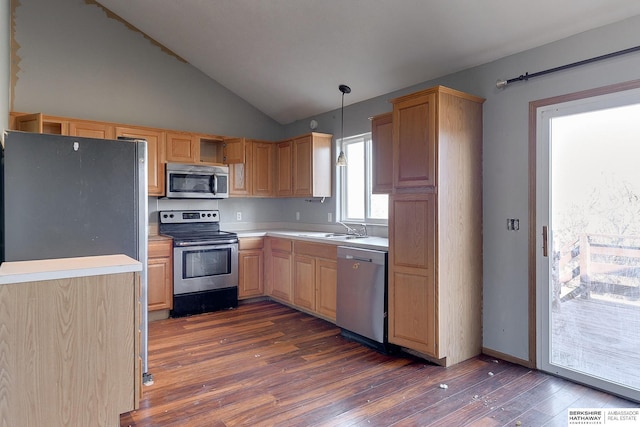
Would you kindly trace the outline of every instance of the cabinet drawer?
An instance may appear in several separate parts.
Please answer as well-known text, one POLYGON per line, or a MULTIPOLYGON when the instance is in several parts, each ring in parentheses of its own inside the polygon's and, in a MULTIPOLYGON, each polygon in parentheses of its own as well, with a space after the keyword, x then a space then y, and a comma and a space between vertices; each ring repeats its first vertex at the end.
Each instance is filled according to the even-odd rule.
POLYGON ((271 242, 271 250, 276 251, 288 252, 289 254, 292 250, 292 242, 291 240, 283 239, 272 239, 271 242))
POLYGON ((155 258, 170 257, 172 252, 172 239, 167 239, 165 240, 150 240, 148 247, 148 258, 155 258))
POLYGON ((264 239, 263 237, 248 237, 244 238, 239 238, 239 250, 263 249, 264 239))
POLYGON ((337 246, 329 244, 312 243, 306 242, 296 241, 294 244, 294 250, 296 254, 305 255, 321 258, 333 260, 337 260, 337 246))

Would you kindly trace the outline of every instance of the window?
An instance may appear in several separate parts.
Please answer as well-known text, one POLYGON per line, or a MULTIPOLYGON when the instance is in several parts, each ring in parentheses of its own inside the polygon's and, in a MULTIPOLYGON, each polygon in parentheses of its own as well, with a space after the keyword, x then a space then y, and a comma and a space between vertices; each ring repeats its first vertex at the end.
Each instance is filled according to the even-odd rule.
POLYGON ((346 222, 358 222, 370 224, 387 224, 388 212, 388 194, 372 194, 372 153, 371 133, 360 135, 343 139, 342 143, 338 140, 338 147, 342 146, 348 162, 347 166, 338 168, 340 200, 340 220, 346 222))

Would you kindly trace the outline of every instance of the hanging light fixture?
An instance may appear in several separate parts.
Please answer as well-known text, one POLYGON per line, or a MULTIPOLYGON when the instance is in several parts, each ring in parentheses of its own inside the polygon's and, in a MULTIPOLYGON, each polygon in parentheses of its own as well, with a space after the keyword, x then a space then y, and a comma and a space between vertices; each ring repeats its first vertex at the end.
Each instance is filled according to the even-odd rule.
POLYGON ((345 93, 351 93, 351 88, 346 85, 342 84, 338 86, 341 93, 342 92, 341 118, 341 149, 338 158, 336 162, 336 166, 343 167, 347 165, 347 160, 345 154, 343 150, 344 128, 344 97, 345 93))

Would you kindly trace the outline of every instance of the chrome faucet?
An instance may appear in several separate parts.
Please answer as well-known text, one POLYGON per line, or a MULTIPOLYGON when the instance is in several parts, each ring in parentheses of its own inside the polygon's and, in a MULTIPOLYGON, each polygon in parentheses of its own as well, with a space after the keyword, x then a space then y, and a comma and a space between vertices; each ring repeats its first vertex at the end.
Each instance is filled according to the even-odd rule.
POLYGON ((340 221, 338 221, 338 223, 345 227, 347 231, 347 234, 354 235, 360 237, 368 237, 366 225, 365 223, 360 224, 361 229, 360 230, 356 230, 356 229, 340 221))

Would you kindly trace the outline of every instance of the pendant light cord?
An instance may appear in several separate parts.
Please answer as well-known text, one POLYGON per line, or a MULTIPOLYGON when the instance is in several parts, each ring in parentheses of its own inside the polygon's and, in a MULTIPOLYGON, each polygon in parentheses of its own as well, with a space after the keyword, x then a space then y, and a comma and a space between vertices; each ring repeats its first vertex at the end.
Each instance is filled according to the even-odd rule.
POLYGON ((341 114, 341 152, 343 151, 344 147, 343 143, 344 137, 344 97, 345 93, 343 90, 342 95, 341 114))

